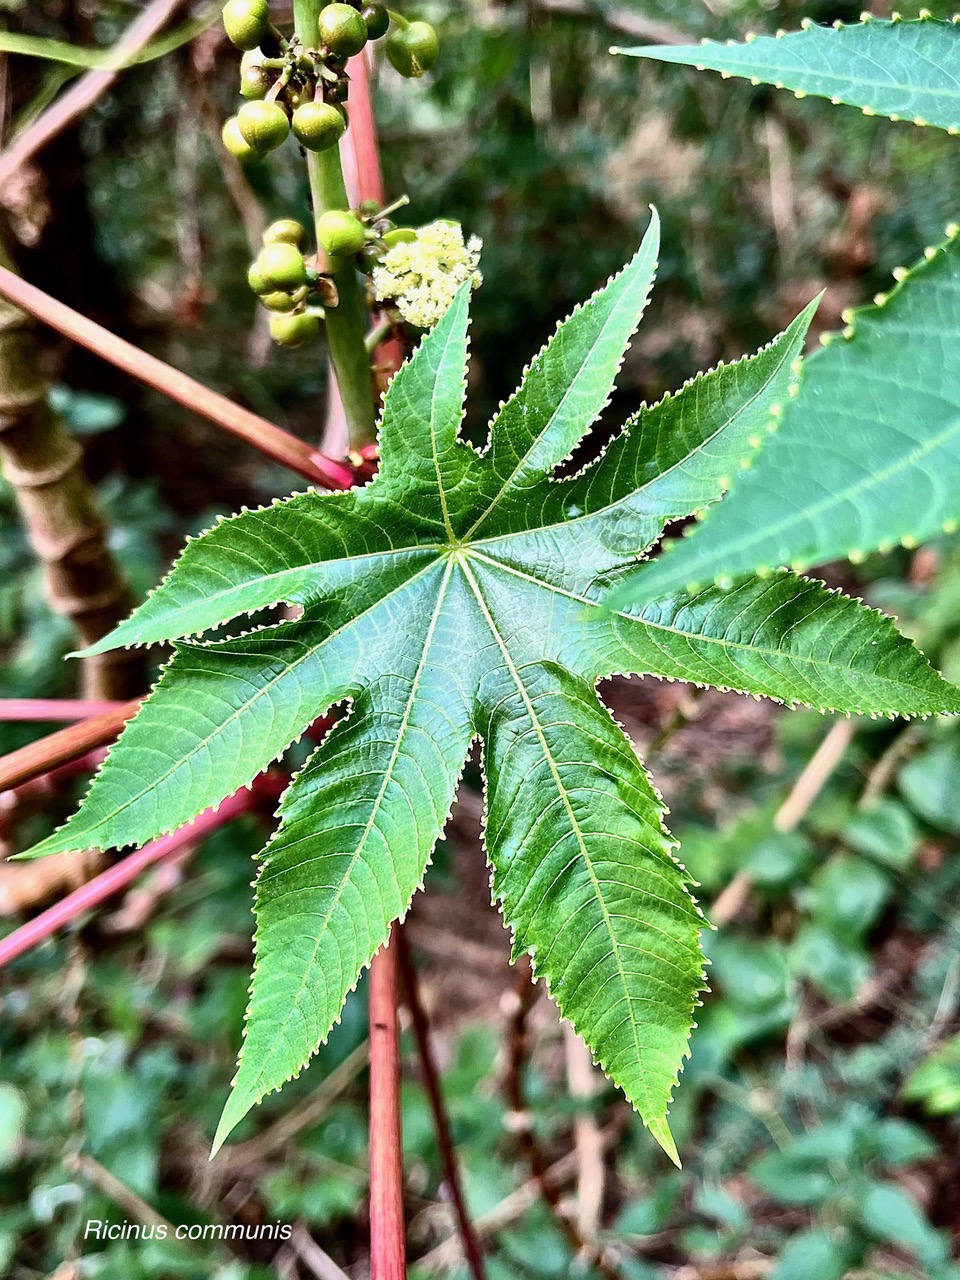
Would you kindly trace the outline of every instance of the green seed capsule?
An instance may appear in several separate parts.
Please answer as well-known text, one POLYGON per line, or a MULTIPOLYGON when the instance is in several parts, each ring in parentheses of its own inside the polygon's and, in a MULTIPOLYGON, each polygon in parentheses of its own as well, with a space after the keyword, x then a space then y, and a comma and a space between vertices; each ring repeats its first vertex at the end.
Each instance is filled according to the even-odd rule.
POLYGON ((289 243, 301 249, 306 237, 306 231, 302 224, 294 219, 286 218, 274 221, 264 232, 262 238, 264 245, 279 243, 289 243))
POLYGON ((229 153, 242 162, 255 158, 258 154, 247 142, 240 131, 237 117, 230 117, 224 124, 221 131, 221 136, 224 146, 229 153))
POLYGON ((289 132, 289 120, 283 108, 276 102, 250 101, 241 106, 237 116, 239 130, 246 142, 256 151, 264 153, 274 149, 282 144, 289 132))
POLYGON ((260 292, 267 293, 278 291, 291 292, 306 283, 306 270, 303 256, 297 247, 287 242, 278 242, 264 246, 254 265, 265 286, 260 292))
POLYGON ((409 78, 419 78, 433 67, 439 55, 439 42, 436 31, 430 24, 420 21, 416 21, 392 32, 386 43, 387 56, 393 67, 403 76, 409 78))
POLYGON ((314 340, 319 335, 319 321, 316 316, 302 312, 295 314, 275 314, 271 316, 269 325, 271 336, 276 343, 291 348, 299 348, 314 340))
POLYGON ((354 214, 347 211, 331 210, 322 214, 317 223, 317 236, 318 242, 324 251, 331 256, 345 257, 357 254, 364 246, 366 238, 364 227, 354 214))
POLYGON ((293 311, 297 304, 295 298, 289 292, 275 291, 259 295, 259 300, 264 307, 273 312, 282 313, 293 311))
POLYGON ((361 11, 361 15, 366 25, 368 38, 372 40, 378 39, 385 35, 389 27, 390 21, 387 9, 382 4, 372 3, 364 6, 361 11))
POLYGON ((241 74, 253 67, 262 67, 266 56, 261 48, 256 48, 243 53, 240 63, 240 70, 241 74))
POLYGON ((234 45, 243 50, 251 50, 257 48, 269 27, 269 9, 267 0, 228 0, 222 11, 222 17, 227 36, 234 45))
POLYGON ((266 280, 260 270, 257 262, 254 262, 249 268, 247 274, 247 281, 250 288, 256 295, 261 296, 269 292, 271 287, 266 280))
POLYGON ((292 117, 292 129, 298 141, 307 149, 315 152, 324 151, 335 145, 344 132, 346 127, 344 119, 337 107, 329 104, 316 102, 307 102, 297 108, 292 117))
POLYGON ((402 243, 412 243, 416 241, 417 237, 416 231, 412 228, 405 228, 401 227, 392 229, 386 232, 382 237, 388 249, 402 243))
POLYGON ((262 66, 253 66, 241 71, 240 78, 240 95, 248 100, 263 100, 273 83, 273 77, 268 69, 262 66))
POLYGON ((359 12, 350 5, 342 3, 334 3, 326 6, 321 10, 319 17, 319 29, 320 41, 336 56, 345 58, 359 53, 367 42, 367 26, 359 12))

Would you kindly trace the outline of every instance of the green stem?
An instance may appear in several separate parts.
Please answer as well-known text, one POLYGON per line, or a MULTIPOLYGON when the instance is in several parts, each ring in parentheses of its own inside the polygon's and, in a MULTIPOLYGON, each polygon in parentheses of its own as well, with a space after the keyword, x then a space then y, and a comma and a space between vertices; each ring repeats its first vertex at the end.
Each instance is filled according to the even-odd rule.
MULTIPOLYGON (((336 266, 331 275, 338 291, 338 305, 326 308, 326 328, 329 352, 344 410, 351 448, 357 449, 374 442, 376 437, 376 413, 374 388, 365 340, 369 319, 357 272, 352 261, 348 260, 336 266)), ((338 149, 334 147, 323 152, 307 154, 308 173, 315 223, 327 209, 349 209, 349 204, 338 149)), ((294 0, 294 15, 297 34, 306 48, 316 48, 319 42, 318 19, 323 0, 294 0)))

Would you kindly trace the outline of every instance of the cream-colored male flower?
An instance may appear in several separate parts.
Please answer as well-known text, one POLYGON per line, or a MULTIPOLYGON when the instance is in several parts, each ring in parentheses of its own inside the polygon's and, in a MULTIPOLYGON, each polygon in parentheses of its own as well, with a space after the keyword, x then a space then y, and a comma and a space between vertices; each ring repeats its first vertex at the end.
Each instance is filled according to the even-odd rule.
POLYGON ((372 279, 377 300, 394 304, 405 321, 419 328, 429 329, 439 321, 450 305, 460 286, 470 280, 474 289, 483 282, 478 268, 481 240, 474 235, 465 244, 462 227, 454 222, 439 220, 417 229, 413 239, 395 244, 386 253, 380 266, 374 269, 372 279))

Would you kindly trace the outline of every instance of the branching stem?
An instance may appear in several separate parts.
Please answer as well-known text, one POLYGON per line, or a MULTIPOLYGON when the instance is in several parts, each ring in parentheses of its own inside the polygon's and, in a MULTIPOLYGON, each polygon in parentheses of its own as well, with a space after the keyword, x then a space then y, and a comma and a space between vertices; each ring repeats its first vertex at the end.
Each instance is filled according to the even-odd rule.
POLYGON ((485 1280, 486 1274, 481 1243, 469 1215, 461 1181, 459 1165, 451 1133, 438 1070, 433 1054, 428 1017, 420 996, 418 977, 403 928, 397 925, 393 945, 398 954, 399 965, 420 1058, 423 1080, 431 1107, 446 1184, 453 1204, 466 1262, 472 1280, 485 1280))

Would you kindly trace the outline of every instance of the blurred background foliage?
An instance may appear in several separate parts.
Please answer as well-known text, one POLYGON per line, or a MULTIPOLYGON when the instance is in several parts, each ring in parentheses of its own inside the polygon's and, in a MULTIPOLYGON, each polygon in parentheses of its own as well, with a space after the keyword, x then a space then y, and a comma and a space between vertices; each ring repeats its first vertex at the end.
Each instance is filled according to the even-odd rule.
MULTIPOLYGON (((649 681, 616 682, 603 692, 650 760, 707 911, 723 923, 707 940, 712 981, 671 1118, 686 1164, 670 1170, 619 1096, 581 1061, 546 1003, 508 963, 508 940, 490 906, 479 838, 478 772, 473 768, 410 927, 472 1210, 488 1242, 490 1280, 619 1274, 625 1280, 816 1280, 960 1277, 960 806, 960 730, 951 723, 850 723, 649 681), (554 1204, 538 1196, 526 1159, 532 1140, 549 1166, 554 1204), (571 1219, 603 1247, 604 1271, 569 1245, 571 1219)), ((439 25, 444 53, 435 76, 410 85, 383 71, 376 97, 389 191, 410 193, 412 221, 451 216, 485 239, 484 285, 475 298, 469 429, 476 434, 551 326, 634 250, 652 201, 665 220, 659 286, 625 367, 611 419, 705 367, 766 342, 817 290, 827 289, 818 324, 836 328, 841 310, 887 286, 892 268, 917 258, 960 208, 960 167, 954 138, 673 68, 610 58, 608 46, 856 19, 860 2, 530 0, 527 4, 426 0, 415 12, 439 25)), ((235 1147, 210 1167, 207 1146, 238 1046, 250 964, 250 860, 264 833, 246 818, 4 973, 0 1032, 0 1270, 14 1277, 321 1277, 315 1244, 357 1280, 366 1274, 363 985, 310 1070, 247 1120, 235 1147), (296 1225, 292 1241, 242 1244, 82 1240, 86 1220, 155 1221, 296 1225)), ((186 47, 133 71, 1 193, 13 248, 27 277, 153 352, 313 440, 321 435, 325 373, 315 352, 274 352, 243 279, 256 217, 307 213, 303 172, 291 147, 237 181, 214 142, 235 98, 236 59, 213 28, 186 47)), ((42 335, 53 404, 80 438, 112 522, 112 543, 140 595, 156 582, 181 542, 219 513, 290 491, 290 476, 50 334, 42 335)), ((10 491, 0 482, 0 697, 71 694, 70 629, 47 611, 10 491)), ((960 541, 946 538, 925 548, 825 570, 827 577, 893 613, 951 679, 960 680, 960 541)), ((404 1120, 412 1275, 463 1277, 413 1045, 405 1057, 404 1120)), ((69 0, 0 0, 0 20, 13 31, 109 45, 136 12, 133 4, 69 0)), ((66 79, 63 67, 14 57, 2 66, 6 136, 33 116, 66 79)), ((0 812, 0 846, 22 847, 73 803, 75 782, 0 812)), ((20 745, 39 728, 0 724, 0 750, 20 745)))

